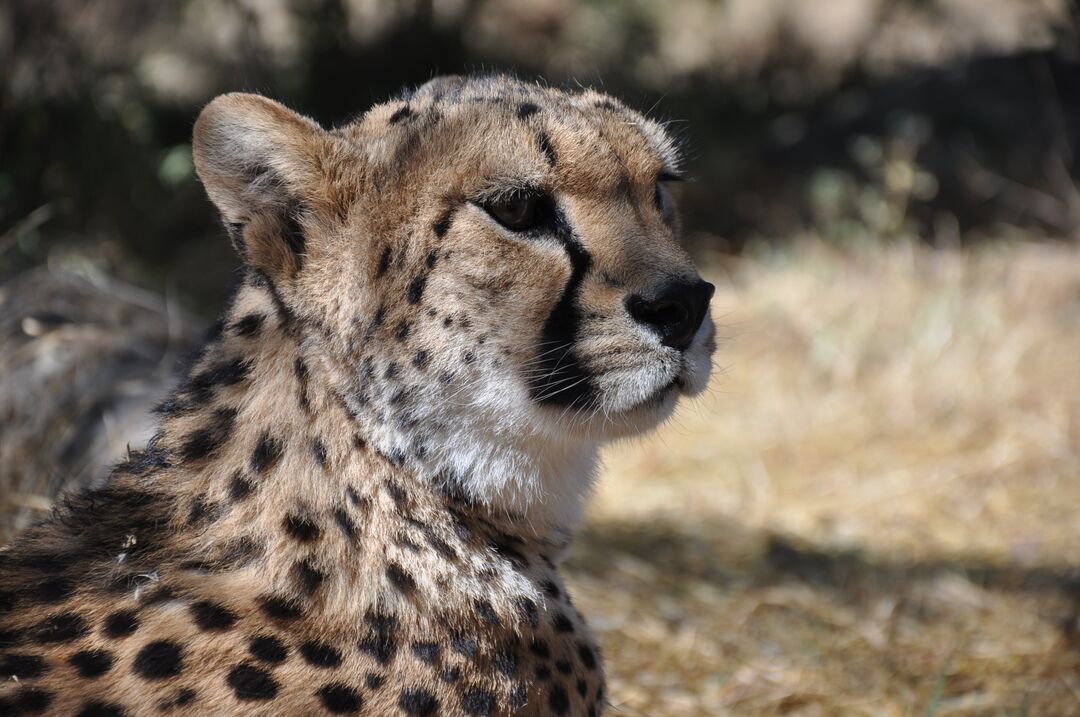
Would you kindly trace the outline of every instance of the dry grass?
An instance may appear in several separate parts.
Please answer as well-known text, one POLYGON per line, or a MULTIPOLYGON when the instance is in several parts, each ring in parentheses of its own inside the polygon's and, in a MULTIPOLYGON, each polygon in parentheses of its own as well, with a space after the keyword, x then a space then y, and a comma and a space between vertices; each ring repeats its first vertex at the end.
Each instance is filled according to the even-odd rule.
POLYGON ((1067 639, 1080 562, 1080 251, 1065 246, 997 245, 971 253, 934 253, 908 245, 844 255, 814 244, 792 254, 745 260, 713 273, 719 288, 714 308, 724 329, 713 392, 652 439, 613 449, 587 529, 571 563, 577 600, 605 647, 615 715, 1080 715, 1080 654, 1067 639))

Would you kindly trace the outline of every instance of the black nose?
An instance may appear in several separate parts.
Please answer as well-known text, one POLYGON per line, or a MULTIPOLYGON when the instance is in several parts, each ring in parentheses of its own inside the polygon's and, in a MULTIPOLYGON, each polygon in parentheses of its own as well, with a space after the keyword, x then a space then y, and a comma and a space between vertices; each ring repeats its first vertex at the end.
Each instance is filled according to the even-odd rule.
POLYGON ((656 331, 665 346, 683 350, 687 348, 704 320, 715 288, 712 284, 702 280, 671 282, 661 285, 646 295, 632 295, 627 300, 628 311, 634 319, 656 331))

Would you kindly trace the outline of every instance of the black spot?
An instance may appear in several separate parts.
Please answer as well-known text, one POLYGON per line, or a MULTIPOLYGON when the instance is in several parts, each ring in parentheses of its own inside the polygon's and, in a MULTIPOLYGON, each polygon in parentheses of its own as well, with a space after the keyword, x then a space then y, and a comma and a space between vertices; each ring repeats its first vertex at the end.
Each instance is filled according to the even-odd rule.
POLYGON ((320 467, 325 469, 327 466, 327 455, 325 446, 320 439, 316 438, 313 442, 312 447, 313 453, 316 460, 320 467))
POLYGON ((426 285, 427 275, 421 274, 413 278, 407 289, 406 297, 409 304, 417 304, 421 299, 426 285))
POLYGON ((542 664, 536 668, 535 675, 537 680, 544 681, 548 680, 551 676, 551 672, 549 668, 546 664, 542 664))
POLYGON ((478 717, 486 717, 490 715, 495 706, 495 699, 492 694, 482 689, 476 687, 472 687, 465 691, 462 697, 462 709, 468 715, 478 717))
POLYGON ((418 659, 429 664, 434 664, 438 659, 441 651, 439 645, 433 642, 425 642, 421 643, 412 643, 411 650, 418 659))
POLYGON ((251 361, 241 358, 224 360, 210 366, 201 372, 189 378, 183 389, 192 395, 192 400, 196 402, 202 402, 207 400, 212 396, 214 388, 218 386, 229 386, 237 384, 246 379, 251 369, 251 361))
MULTIPOLYGON (((428 253, 425 259, 425 264, 428 269, 434 268, 438 258, 438 251, 432 248, 428 253)), ((433 312, 429 315, 435 315, 433 312)))
POLYGON ((385 319, 386 313, 385 307, 379 306, 376 310, 370 323, 365 332, 365 339, 371 339, 375 334, 378 329, 383 323, 385 319))
POLYGON ((191 612, 197 626, 204 631, 222 631, 230 629, 237 619, 236 615, 221 605, 208 601, 200 601, 191 605, 191 612))
POLYGON ((391 248, 387 246, 383 250, 380 256, 376 272, 376 278, 382 277, 385 274, 389 267, 391 262, 392 254, 391 248))
POLYGON ((250 463, 253 471, 257 473, 262 473, 273 467, 281 456, 282 450, 282 444, 267 433, 263 433, 260 438, 252 454, 250 463))
POLYGON ((255 484, 249 480, 239 471, 233 474, 229 484, 229 492, 230 498, 234 501, 239 501, 249 496, 255 489, 255 484))
POLYGON ((537 605, 533 600, 527 598, 523 598, 518 601, 518 610, 521 621, 527 624, 530 628, 535 629, 539 627, 540 619, 539 611, 537 605))
POLYGON ((112 655, 107 651, 99 649, 78 651, 69 658, 69 662, 78 672, 81 677, 93 679, 100 676, 110 670, 114 661, 112 655))
POLYGON ((255 659, 272 664, 277 664, 282 662, 287 658, 288 651, 284 644, 276 637, 269 635, 260 635, 253 638, 249 644, 249 652, 255 659))
POLYGON ((246 337, 251 337, 259 333, 265 319, 264 315, 257 313, 252 313, 245 316, 236 322, 233 327, 234 332, 239 336, 246 337))
POLYGON ((429 352, 425 350, 420 350, 415 353, 412 360, 412 365, 421 370, 425 369, 429 361, 429 352))
POLYGON ((523 708, 528 702, 528 693, 526 687, 522 684, 518 684, 510 696, 510 704, 511 708, 517 710, 523 708))
POLYGON ((456 652, 468 658, 472 659, 476 658, 478 651, 478 644, 476 639, 465 636, 459 633, 453 633, 450 638, 451 648, 456 652))
POLYGON ((443 326, 447 328, 449 328, 453 323, 453 318, 450 316, 446 316, 443 321, 443 326))
POLYGON ((539 639, 534 639, 530 644, 529 648, 531 652, 542 659, 550 659, 551 653, 547 643, 539 639))
POLYGON ((501 621, 488 600, 481 599, 474 602, 474 607, 478 615, 486 622, 492 625, 500 625, 501 621))
POLYGON ((572 667, 569 661, 564 659, 561 659, 555 662, 556 669, 562 674, 567 675, 572 671, 572 667))
POLYGON ((344 508, 339 507, 334 510, 333 516, 336 523, 346 539, 350 541, 354 540, 356 535, 356 530, 355 525, 347 512, 344 508))
POLYGON ((267 616, 274 619, 287 621, 297 619, 303 614, 300 605, 293 600, 279 596, 264 596, 260 601, 260 608, 267 616))
POLYGON ((174 642, 166 640, 157 640, 146 645, 139 651, 135 658, 132 669, 138 675, 146 679, 153 680, 165 679, 179 674, 182 670, 183 655, 182 648, 174 642))
POLYGON ((327 575, 315 568, 310 560, 304 560, 295 564, 293 568, 293 573, 300 588, 303 593, 309 596, 313 595, 325 580, 327 575))
POLYGON ((574 626, 571 620, 564 614, 558 612, 553 621, 554 626, 557 632, 564 633, 570 633, 574 632, 574 626))
POLYGON ((436 714, 438 707, 438 701, 431 693, 423 689, 418 688, 403 690, 400 695, 398 705, 409 717, 430 717, 436 714))
POLYGON ((189 511, 187 522, 188 526, 196 526, 204 522, 208 524, 215 522, 222 515, 222 510, 220 506, 212 502, 208 502, 200 496, 194 500, 189 511))
POLYGON ((214 455, 229 438, 235 422, 236 410, 232 409, 219 409, 214 414, 210 422, 205 426, 189 434, 185 439, 180 449, 181 457, 187 461, 195 461, 204 459, 214 455))
POLYGON ((433 223, 432 228, 436 236, 441 239, 446 235, 450 228, 452 223, 454 211, 454 207, 448 207, 444 213, 433 223))
POLYGON ((411 109, 407 104, 394 111, 389 120, 389 124, 395 124, 411 116, 413 111, 411 109))
POLYGON ((578 654, 582 663, 587 669, 592 670, 596 669, 597 665, 597 660, 594 650, 589 645, 583 644, 578 645, 578 654))
POLYGON ((22 640, 22 635, 18 632, 14 630, 0 630, 0 649, 5 649, 13 647, 19 644, 22 640))
POLYGON ((82 709, 77 713, 76 717, 124 717, 126 712, 118 705, 113 703, 109 703, 93 700, 85 704, 82 709))
POLYGON ((10 702, 0 698, 0 712, 13 715, 34 714, 41 714, 46 710, 53 700, 53 694, 45 690, 34 688, 22 688, 10 702))
POLYGON ((0 658, 0 676, 7 678, 17 678, 23 680, 34 679, 42 676, 49 669, 41 656, 16 653, 11 653, 0 658))
POLYGON ((189 704, 196 698, 196 694, 194 690, 189 688, 185 688, 178 691, 173 701, 176 706, 183 706, 189 704))
POLYGON ((570 705, 569 698, 564 688, 560 685, 553 685, 549 692, 549 705, 555 714, 562 715, 568 712, 570 705))
POLYGON ((416 590, 417 586, 415 580, 411 574, 406 571, 396 562, 389 562, 386 568, 386 574, 392 585, 404 594, 411 594, 416 590))
POLYGON ((27 597, 32 601, 45 604, 59 603, 71 596, 75 588, 73 583, 65 578, 50 578, 39 583, 27 591, 27 597))
POLYGON ((369 654, 381 664, 387 663, 396 651, 396 641, 394 635, 398 627, 397 619, 392 616, 379 613, 370 612, 364 617, 370 628, 370 634, 359 641, 358 646, 359 650, 369 654))
POLYGON ((409 507, 410 498, 406 490, 397 483, 390 480, 384 481, 384 486, 394 503, 396 509, 400 512, 406 512, 409 507))
POLYGON ((459 680, 461 675, 461 669, 458 667, 454 667, 450 668, 444 668, 440 674, 440 679, 446 683, 451 684, 459 680))
POLYGON ((319 528, 309 517, 290 514, 285 517, 283 523, 283 527, 287 534, 296 540, 303 542, 311 542, 319 538, 321 532, 319 528))
POLYGON ((385 678, 381 675, 374 673, 368 673, 365 678, 365 683, 369 690, 379 690, 385 682, 385 678))
POLYGON ((51 616, 40 622, 34 629, 36 641, 42 643, 54 643, 71 641, 85 635, 88 631, 84 620, 79 616, 73 613, 63 613, 51 616))
POLYGON ((130 610, 123 610, 112 613, 107 617, 103 626, 103 632, 105 636, 114 639, 125 637, 135 632, 139 625, 139 621, 134 611, 130 610))
POLYGON ((325 643, 313 641, 309 641, 302 644, 299 649, 304 660, 309 664, 316 667, 327 669, 337 668, 341 664, 342 658, 340 651, 325 643))
POLYGON ((542 586, 543 591, 550 597, 556 600, 560 598, 561 592, 558 586, 555 582, 548 580, 542 586))
POLYGON ((579 678, 576 683, 576 688, 579 694, 582 698, 586 697, 588 690, 588 686, 585 680, 579 678))
POLYGON ((525 102, 520 105, 518 109, 518 117, 521 119, 525 119, 539 112, 540 108, 535 104, 531 102, 525 102))
POLYGON ((539 131, 537 137, 537 141, 550 166, 555 166, 557 159, 557 154, 551 143, 549 135, 543 131, 539 131))
POLYGON ((512 677, 517 673, 518 667, 518 660, 516 652, 511 648, 505 648, 495 655, 494 664, 497 671, 508 677, 512 677))
POLYGON ((349 714, 357 712, 362 705, 362 698, 358 692, 343 684, 331 684, 323 687, 316 693, 327 711, 333 714, 349 714))
POLYGON ((411 330, 411 323, 407 321, 402 321, 397 328, 395 335, 396 340, 403 341, 408 337, 411 330))
POLYGON ((231 669, 227 677, 227 682, 234 692, 237 699, 244 701, 262 701, 274 699, 278 691, 278 685, 275 679, 264 669, 248 664, 240 664, 231 669))

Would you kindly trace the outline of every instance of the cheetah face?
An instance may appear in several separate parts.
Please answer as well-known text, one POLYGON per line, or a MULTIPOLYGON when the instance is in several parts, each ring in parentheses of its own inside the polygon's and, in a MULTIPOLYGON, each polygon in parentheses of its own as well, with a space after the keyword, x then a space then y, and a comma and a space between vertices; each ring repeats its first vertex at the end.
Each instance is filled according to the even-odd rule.
POLYGON ((714 288, 700 278, 678 240, 678 222, 670 188, 681 177, 674 145, 662 127, 607 96, 590 91, 569 93, 501 77, 438 79, 400 100, 375 107, 355 122, 330 132, 264 98, 239 94, 219 98, 205 110, 196 127, 195 158, 202 178, 248 264, 269 279, 281 301, 335 369, 346 404, 406 455, 425 456, 432 433, 499 436, 507 443, 596 441, 634 434, 657 425, 671 413, 680 395, 694 396, 706 388, 715 343, 708 305, 714 288))

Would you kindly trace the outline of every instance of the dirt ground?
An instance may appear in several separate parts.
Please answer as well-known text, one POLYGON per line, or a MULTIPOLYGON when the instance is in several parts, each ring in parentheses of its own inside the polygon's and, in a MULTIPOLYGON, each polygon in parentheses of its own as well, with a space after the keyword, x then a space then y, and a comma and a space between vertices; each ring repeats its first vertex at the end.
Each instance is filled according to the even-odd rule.
POLYGON ((570 562, 577 599, 605 649, 615 715, 1052 715, 1080 715, 1080 655, 1073 630, 1080 572, 1080 251, 1062 245, 993 245, 974 252, 932 252, 907 244, 842 253, 808 241, 802 249, 715 265, 711 275, 719 288, 713 305, 723 336, 711 391, 652 438, 611 449, 585 534, 570 562))

